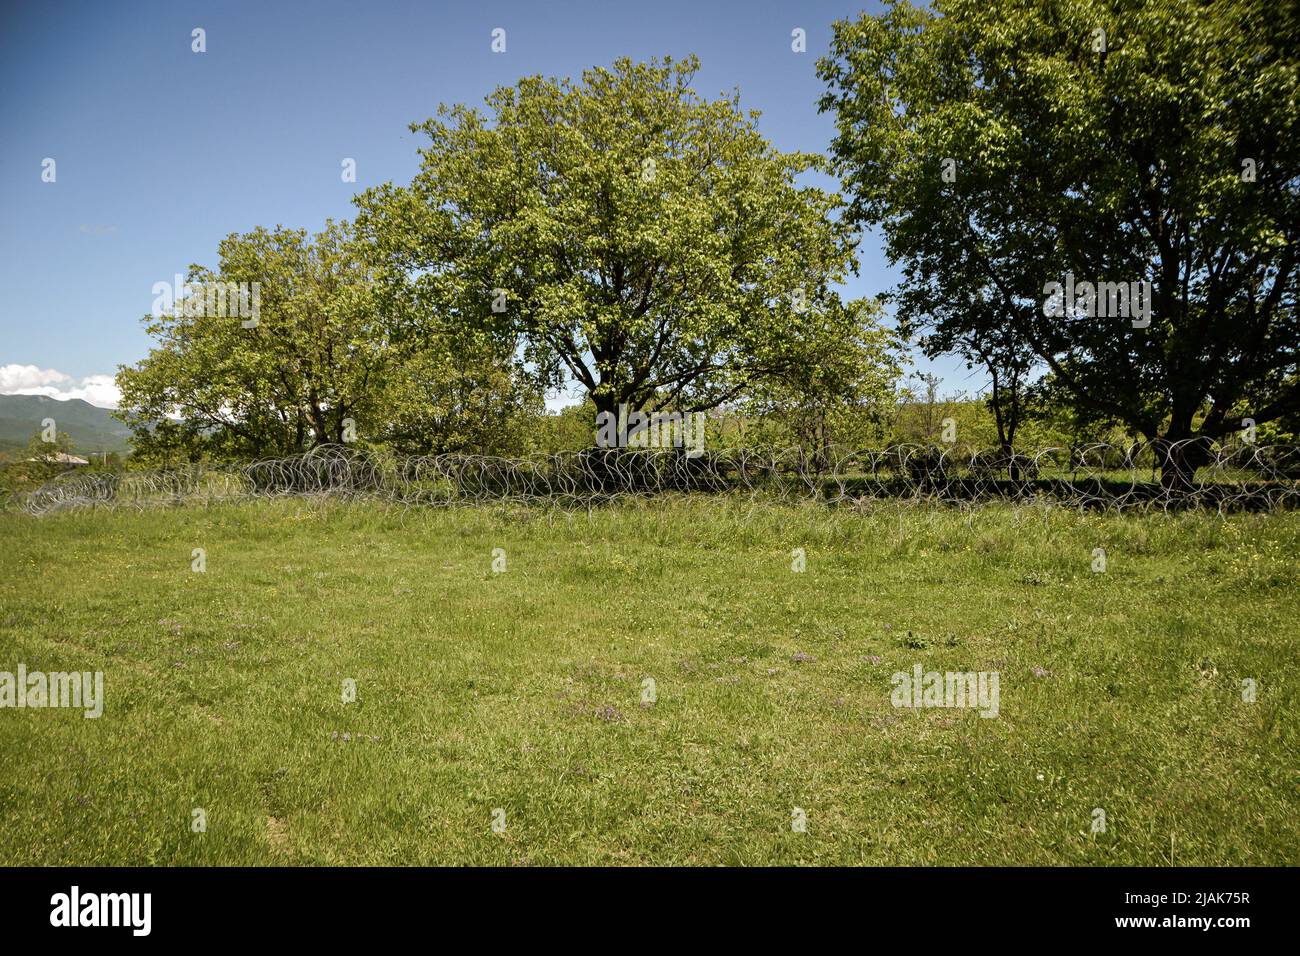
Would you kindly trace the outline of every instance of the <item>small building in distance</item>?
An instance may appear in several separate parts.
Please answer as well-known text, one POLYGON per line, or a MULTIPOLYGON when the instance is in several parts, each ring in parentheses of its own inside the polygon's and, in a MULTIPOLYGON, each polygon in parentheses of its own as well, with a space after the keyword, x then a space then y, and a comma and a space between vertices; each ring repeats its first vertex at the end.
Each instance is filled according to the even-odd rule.
POLYGON ((49 454, 27 459, 32 462, 41 462, 76 466, 89 465, 89 460, 66 453, 60 452, 59 453, 49 454))

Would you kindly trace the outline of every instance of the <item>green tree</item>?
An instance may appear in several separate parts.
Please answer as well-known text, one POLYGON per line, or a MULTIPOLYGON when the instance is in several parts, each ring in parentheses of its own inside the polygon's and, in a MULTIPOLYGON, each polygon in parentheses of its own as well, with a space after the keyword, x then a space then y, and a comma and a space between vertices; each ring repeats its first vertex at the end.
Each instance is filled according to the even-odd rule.
POLYGON ((989 376, 989 388, 984 403, 993 417, 999 451, 1006 456, 1014 455, 1016 437, 1022 425, 1040 410, 1040 395, 1031 376, 1037 361, 1032 351, 1012 326, 994 321, 973 330, 953 335, 951 327, 942 327, 924 341, 927 353, 955 352, 964 358, 968 369, 978 366, 989 376))
POLYGON ((394 341, 398 359, 383 377, 376 436, 381 443, 403 454, 421 454, 451 452, 506 455, 518 454, 527 449, 544 410, 543 396, 529 377, 524 375, 510 357, 483 340, 439 336, 440 348, 431 348, 425 338, 417 336, 394 341))
POLYGON ((147 329, 159 342, 138 365, 120 368, 116 381, 122 393, 119 417, 133 426, 136 449, 145 456, 249 456, 297 452, 316 444, 345 441, 351 424, 360 435, 375 417, 374 403, 390 351, 367 267, 355 247, 349 225, 331 222, 319 235, 281 227, 231 235, 220 243, 218 270, 190 267, 187 294, 170 309, 145 319, 147 329), (249 293, 242 310, 233 307, 234 291, 241 284, 249 293), (258 309, 247 309, 256 282, 258 309), (227 293, 223 302, 212 294, 213 289, 227 293))
POLYGON ((59 454, 71 454, 74 449, 74 442, 68 433, 56 429, 52 440, 45 440, 45 429, 38 429, 29 440, 26 451, 29 458, 33 458, 39 461, 53 461, 59 454))
POLYGON ((777 425, 781 434, 763 436, 772 443, 784 444, 790 441, 799 446, 819 470, 828 465, 831 445, 864 447, 881 438, 896 397, 895 388, 901 373, 898 337, 882 325, 879 303, 871 300, 854 300, 841 307, 835 306, 817 315, 820 324, 805 337, 807 347, 816 353, 803 355, 785 370, 757 384, 741 412, 758 417, 762 425, 777 425))
POLYGON ((593 422, 595 411, 590 399, 580 403, 567 406, 552 414, 545 414, 534 421, 528 436, 527 451, 536 454, 555 454, 565 452, 577 452, 591 447, 593 440, 593 422))
MULTIPOLYGON (((1300 407, 1295 375, 1300 337, 1296 313, 1296 274, 1300 216, 1299 7, 1245 0, 936 0, 929 10, 891 1, 885 14, 836 23, 830 54, 818 66, 829 87, 821 106, 836 113, 835 158, 853 195, 852 220, 882 228, 890 257, 904 266, 898 313, 904 325, 938 327, 950 342, 966 335, 982 340, 1009 324, 1090 416, 1110 416, 1143 437, 1167 443, 1198 437, 1213 439, 1240 428, 1239 408, 1263 424, 1300 407), (1048 284, 1069 272, 1081 282, 1151 281, 1150 327, 1133 327, 1128 318, 1081 319, 1044 313, 1048 284)), ((1206 447, 1203 441, 1166 460, 1165 481, 1187 481, 1206 447)))
POLYGON ((586 389, 596 412, 655 407, 687 411, 714 408, 810 354, 802 340, 839 304, 831 287, 855 267, 849 228, 837 221, 838 196, 796 181, 801 174, 825 166, 817 156, 779 153, 755 130, 756 113, 742 113, 736 97, 705 102, 691 88, 697 61, 636 63, 626 59, 585 72, 580 82, 530 76, 487 97, 487 114, 465 106, 442 107, 438 117, 411 128, 429 136, 420 171, 408 187, 382 186, 361 196, 358 226, 380 258, 389 294, 413 314, 414 332, 473 334, 516 352, 542 388, 576 380, 586 389))

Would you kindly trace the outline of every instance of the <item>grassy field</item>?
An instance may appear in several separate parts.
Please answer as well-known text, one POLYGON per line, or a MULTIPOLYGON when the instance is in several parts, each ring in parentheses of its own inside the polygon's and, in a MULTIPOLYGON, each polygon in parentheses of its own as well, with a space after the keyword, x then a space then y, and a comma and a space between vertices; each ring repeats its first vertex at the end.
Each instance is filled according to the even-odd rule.
POLYGON ((1300 674, 1300 515, 1103 516, 1034 508, 844 510, 700 499, 629 504, 586 512, 485 508, 412 510, 300 500, 161 510, 69 513, 40 519, 0 513, 0 670, 103 671, 106 702, 99 720, 66 709, 0 710, 0 864, 1300 864, 1297 679, 1300 674), (894 708, 891 675, 920 663, 926 671, 998 671, 1000 716, 985 720, 975 710, 894 708), (206 571, 192 571, 192 549, 205 549, 206 571), (793 549, 805 549, 806 571, 792 572, 793 549), (1257 701, 1243 701, 1242 680, 1257 682, 1257 701), (1092 571, 1096 547, 1106 549, 1106 572, 1092 571), (1105 810, 1106 832, 1091 832, 1096 809, 1105 810), (356 681, 356 701, 343 702, 344 679, 356 681), (806 833, 791 826, 795 807, 806 813, 806 833), (505 572, 492 571, 494 548, 504 549, 505 572), (202 808, 207 830, 194 833, 194 810, 202 808))

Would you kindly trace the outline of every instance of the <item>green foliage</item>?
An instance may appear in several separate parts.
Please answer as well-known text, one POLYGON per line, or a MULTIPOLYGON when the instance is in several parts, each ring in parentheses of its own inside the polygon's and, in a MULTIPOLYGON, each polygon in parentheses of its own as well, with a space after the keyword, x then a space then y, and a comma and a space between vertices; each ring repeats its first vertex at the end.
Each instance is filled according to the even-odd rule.
POLYGON ((72 466, 60 465, 48 462, 32 461, 24 459, 0 463, 0 505, 4 505, 18 496, 34 490, 47 481, 68 470, 72 466))
POLYGON ((382 296, 386 287, 376 281, 370 251, 361 247, 348 224, 331 222, 319 235, 282 228, 229 236, 219 246, 220 266, 215 272, 194 266, 189 277, 193 294, 170 312, 146 320, 148 330, 159 342, 142 363, 119 371, 123 418, 135 427, 136 463, 144 465, 289 454, 318 444, 351 442, 410 453, 468 450, 500 452, 520 447, 521 416, 536 411, 541 400, 514 371, 508 356, 478 340, 409 335, 406 314, 382 296), (229 307, 220 313, 198 306, 206 289, 229 283, 260 284, 260 312, 254 325, 229 307))
POLYGON ((305 230, 258 228, 244 235, 233 234, 220 242, 218 270, 192 266, 188 276, 191 294, 169 311, 145 319, 147 331, 159 342, 136 367, 123 367, 116 378, 122 393, 120 416, 134 427, 136 448, 143 458, 247 457, 290 453, 319 443, 344 441, 345 420, 352 419, 363 434, 381 371, 389 357, 384 332, 367 272, 353 244, 349 225, 330 222, 322 233, 309 237, 305 230), (229 302, 214 309, 204 292, 231 283, 260 284, 260 315, 248 319, 229 302))
POLYGON ((408 187, 381 186, 361 197, 358 228, 375 250, 391 300, 404 304, 417 333, 471 335, 522 355, 540 387, 555 387, 571 377, 585 387, 597 411, 621 405, 687 410, 715 408, 767 376, 795 374, 796 363, 808 361, 816 334, 844 310, 831 289, 854 265, 849 230, 835 219, 839 198, 795 179, 823 164, 814 155, 778 153, 755 129, 756 113, 742 113, 735 98, 704 101, 690 87, 698 62, 691 58, 638 64, 626 59, 585 72, 581 81, 528 77, 487 97, 487 113, 465 106, 442 107, 438 117, 412 128, 429 136, 420 171, 408 187))
MULTIPOLYGON (((37 429, 32 435, 23 450, 5 455, 0 461, 0 506, 18 496, 34 490, 47 481, 70 471, 87 469, 88 466, 59 461, 57 456, 75 454, 75 446, 73 440, 67 433, 56 429, 53 441, 45 441, 43 429, 37 429)), ((115 467, 120 463, 115 453, 112 457, 115 467)), ((89 466, 89 470, 102 470, 102 463, 99 467, 89 466)))
POLYGON ((27 449, 28 456, 39 459, 52 459, 62 454, 71 454, 74 449, 74 444, 70 436, 65 432, 56 428, 53 440, 45 440, 44 431, 39 429, 33 433, 28 442, 27 449))
POLYGON ((886 420, 895 403, 895 388, 901 372, 900 345, 896 335, 882 325, 879 304, 868 300, 856 300, 842 306, 836 303, 815 318, 817 327, 802 340, 809 351, 783 371, 754 386, 739 412, 756 424, 746 434, 751 443, 798 446, 820 461, 831 444, 863 447, 880 441, 886 420))
POLYGON ((594 424, 596 413, 595 406, 589 399, 581 403, 562 408, 558 413, 544 415, 531 421, 526 448, 528 453, 545 454, 580 451, 593 445, 594 424))
POLYGON ((1221 436, 1239 428, 1238 408, 1263 423, 1295 411, 1300 399, 1294 375, 1300 338, 1295 305, 1300 208, 1299 8, 1256 0, 1064 0, 937 0, 929 10, 892 1, 884 14, 837 23, 830 54, 819 66, 829 88, 821 106, 836 112, 835 156, 853 194, 852 219, 882 228, 890 256, 904 265, 898 312, 905 329, 930 328, 942 349, 969 339, 986 342, 1008 327, 1043 360, 1083 414, 1117 421, 1145 437, 1221 436), (1153 281, 1151 327, 1134 329, 1126 318, 1071 319, 1044 315, 1045 284, 1068 272, 1086 281, 1153 281), (941 175, 947 159, 955 160, 955 180, 941 175))
POLYGON ((510 361, 483 341, 467 337, 445 337, 441 352, 422 347, 425 340, 417 337, 403 339, 395 346, 402 356, 384 375, 375 438, 380 444, 406 454, 462 451, 483 454, 516 454, 526 447, 544 409, 540 392, 510 361))

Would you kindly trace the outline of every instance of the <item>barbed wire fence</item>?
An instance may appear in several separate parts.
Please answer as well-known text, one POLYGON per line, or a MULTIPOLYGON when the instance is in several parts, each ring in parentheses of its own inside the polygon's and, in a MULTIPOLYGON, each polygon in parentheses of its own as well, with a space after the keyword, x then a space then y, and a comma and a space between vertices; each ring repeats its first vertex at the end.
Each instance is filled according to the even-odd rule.
POLYGON ((378 499, 399 505, 440 507, 502 503, 587 507, 620 500, 675 494, 747 496, 780 501, 819 500, 831 505, 892 501, 944 504, 996 502, 1043 503, 1083 509, 1162 511, 1190 508, 1271 511, 1300 505, 1300 448, 1289 446, 1221 446, 1202 440, 1175 443, 1099 444, 1012 454, 906 443, 868 451, 832 446, 813 454, 798 448, 741 448, 691 454, 682 449, 602 448, 522 458, 461 454, 400 457, 335 445, 320 446, 302 454, 228 466, 199 465, 149 471, 64 473, 19 499, 22 507, 34 516, 87 507, 144 507, 298 496, 378 499), (1184 464, 1180 472, 1165 466, 1170 460, 1184 464))

